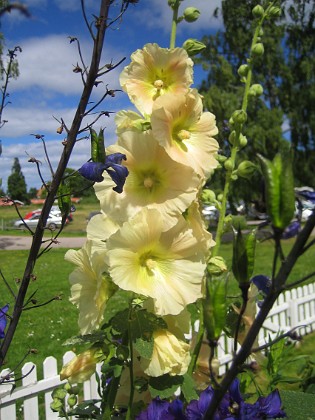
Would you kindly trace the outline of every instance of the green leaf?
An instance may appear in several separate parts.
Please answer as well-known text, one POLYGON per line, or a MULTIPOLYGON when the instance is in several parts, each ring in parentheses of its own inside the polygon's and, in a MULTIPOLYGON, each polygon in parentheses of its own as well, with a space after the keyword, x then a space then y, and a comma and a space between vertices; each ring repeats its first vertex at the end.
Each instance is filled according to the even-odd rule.
POLYGON ((152 398, 158 397, 158 396, 162 399, 166 399, 172 397, 177 389, 182 385, 183 381, 183 376, 176 376, 164 375, 157 377, 151 377, 149 381, 149 388, 152 398))
POLYGON ((146 340, 141 338, 139 338, 135 341, 134 346, 135 350, 138 352, 140 356, 147 359, 151 359, 153 351, 154 343, 154 341, 151 337, 150 340, 146 340))
POLYGON ((314 395, 306 393, 290 391, 280 391, 282 406, 286 414, 288 419, 297 420, 314 420, 315 406, 315 400, 314 395))
POLYGON ((182 382, 181 390, 185 398, 186 402, 188 402, 188 404, 191 400, 198 399, 199 397, 195 389, 196 387, 196 385, 193 379, 189 374, 186 374, 182 377, 184 377, 183 384, 182 382))

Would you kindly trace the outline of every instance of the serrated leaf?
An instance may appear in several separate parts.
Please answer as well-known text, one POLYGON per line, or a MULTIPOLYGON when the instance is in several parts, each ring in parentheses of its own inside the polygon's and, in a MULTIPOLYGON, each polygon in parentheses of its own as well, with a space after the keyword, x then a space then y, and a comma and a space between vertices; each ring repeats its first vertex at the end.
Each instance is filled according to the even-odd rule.
POLYGON ((183 376, 176 376, 164 375, 157 377, 151 377, 149 381, 149 390, 152 398, 158 397, 162 399, 166 399, 171 397, 182 384, 183 382, 183 376))
POLYGON ((186 374, 182 377, 184 378, 181 388, 181 390, 184 396, 186 401, 189 403, 191 400, 198 399, 199 397, 195 389, 196 385, 193 379, 190 375, 186 374))
POLYGON ((154 340, 152 338, 149 340, 145 340, 141 338, 140 338, 136 340, 134 344, 134 349, 138 352, 141 357, 143 357, 147 359, 151 359, 153 351, 154 344, 154 340))
POLYGON ((132 337, 134 341, 138 338, 142 338, 146 337, 149 340, 151 337, 153 332, 158 329, 166 329, 167 325, 163 319, 148 311, 144 309, 141 309, 134 312, 133 318, 131 321, 131 325, 132 337))

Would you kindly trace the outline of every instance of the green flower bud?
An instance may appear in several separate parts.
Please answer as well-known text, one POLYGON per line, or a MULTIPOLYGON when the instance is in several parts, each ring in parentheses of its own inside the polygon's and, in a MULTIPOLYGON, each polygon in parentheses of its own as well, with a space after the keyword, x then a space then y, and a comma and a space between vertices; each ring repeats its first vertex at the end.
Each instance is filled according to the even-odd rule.
POLYGON ((70 392, 70 390, 72 394, 72 385, 68 382, 64 385, 64 390, 65 388, 66 392, 70 392))
POLYGON ((217 200, 221 202, 223 199, 223 195, 222 193, 218 194, 217 199, 217 200))
POLYGON ((231 176, 231 180, 234 181, 236 181, 238 178, 238 176, 236 172, 234 172, 231 176))
POLYGON ((247 145, 247 140, 246 136, 245 136, 242 134, 240 134, 239 141, 239 148, 243 148, 244 147, 247 145))
POLYGON ((59 412, 63 407, 63 401, 59 400, 61 399, 55 398, 54 398, 52 403, 50 405, 51 410, 55 412, 59 412))
POLYGON ((261 5, 257 5, 252 9, 252 13, 255 18, 261 18, 264 14, 264 9, 261 5))
POLYGON ((234 129, 230 134, 228 139, 230 144, 233 145, 234 145, 236 138, 236 132, 234 129))
POLYGON ((237 169, 237 175, 242 178, 249 179, 252 177, 255 172, 256 172, 257 168, 255 164, 249 161, 245 161, 241 162, 237 169))
POLYGON ((227 303, 226 294, 226 282, 221 279, 211 279, 207 285, 207 292, 206 299, 203 300, 204 316, 204 323, 206 330, 207 338, 210 342, 214 342, 218 340, 226 323, 226 319, 228 307, 227 303))
POLYGON ((219 163, 224 163, 227 159, 227 157, 219 154, 215 156, 217 157, 216 158, 219 163))
POLYGON ((54 389, 52 393, 52 397, 53 399, 57 398, 61 400, 62 400, 66 397, 67 393, 67 391, 63 388, 56 388, 58 389, 54 389))
POLYGON ((256 233, 253 229, 248 235, 244 236, 239 228, 238 230, 234 230, 233 253, 232 266, 232 270, 235 278, 241 287, 243 284, 248 284, 253 273, 254 267, 255 254, 256 242, 256 233))
POLYGON ((263 93, 263 87, 259 84, 253 84, 250 88, 248 93, 249 93, 250 96, 258 97, 262 95, 263 93))
POLYGON ((227 271, 227 266, 225 261, 222 256, 217 256, 211 258, 207 266, 207 270, 209 274, 214 275, 219 275, 227 271))
POLYGON ((74 407, 77 403, 77 396, 73 394, 72 394, 68 397, 67 402, 70 408, 74 407))
POLYGON ((245 123, 247 119, 247 115, 245 111, 243 110, 237 110, 233 112, 232 117, 231 117, 234 122, 234 124, 243 124, 245 123))
POLYGON ((249 67, 247 64, 243 64, 239 67, 238 72, 239 76, 242 77, 246 77, 248 73, 249 67))
POLYGON ((277 17, 281 16, 281 9, 278 7, 272 6, 269 10, 268 16, 269 15, 271 17, 277 17))
POLYGON ((191 57, 198 54, 203 51, 206 47, 207 46, 203 43, 195 39, 189 39, 184 42, 183 47, 186 51, 190 57, 191 57))
POLYGON ((259 29, 259 34, 258 32, 259 37, 262 37, 264 35, 264 31, 262 27, 259 29))
POLYGON ((184 11, 183 15, 185 20, 185 21, 190 23, 194 22, 199 18, 200 12, 197 8, 193 7, 187 7, 184 11))
POLYGON ((264 47, 262 43, 257 43, 252 47, 251 52, 253 56, 262 56, 264 53, 264 47))
POLYGON ((168 4, 170 7, 174 7, 176 4, 177 0, 168 0, 168 4))
POLYGON ((211 204, 215 202, 216 201, 216 197, 214 191, 213 191, 209 189, 204 189, 201 194, 201 198, 203 202, 207 204, 211 204))
POLYGON ((232 171, 234 169, 234 165, 231 159, 230 158, 226 160, 224 164, 225 169, 228 171, 232 171))

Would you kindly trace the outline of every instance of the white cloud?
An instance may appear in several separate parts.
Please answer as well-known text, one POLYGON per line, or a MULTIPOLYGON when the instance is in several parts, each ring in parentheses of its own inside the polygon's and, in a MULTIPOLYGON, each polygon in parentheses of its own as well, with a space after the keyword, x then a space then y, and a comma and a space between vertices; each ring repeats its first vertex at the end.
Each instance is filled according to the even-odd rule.
MULTIPOLYGON (((37 38, 32 38, 25 41, 18 42, 22 49, 22 53, 18 56, 20 75, 17 80, 10 84, 10 91, 13 92, 36 87, 44 90, 66 95, 73 94, 79 94, 82 90, 82 83, 80 74, 74 73, 73 70, 77 63, 81 66, 75 41, 70 44, 68 36, 64 34, 60 34, 37 38)), ((104 83, 108 84, 113 88, 118 88, 118 73, 122 68, 110 72, 103 78, 104 83)), ((81 45, 82 52, 85 60, 85 65, 89 64, 91 45, 84 40, 81 45)), ((118 61, 123 55, 118 52, 108 51, 103 62, 108 62, 113 58, 118 61)))

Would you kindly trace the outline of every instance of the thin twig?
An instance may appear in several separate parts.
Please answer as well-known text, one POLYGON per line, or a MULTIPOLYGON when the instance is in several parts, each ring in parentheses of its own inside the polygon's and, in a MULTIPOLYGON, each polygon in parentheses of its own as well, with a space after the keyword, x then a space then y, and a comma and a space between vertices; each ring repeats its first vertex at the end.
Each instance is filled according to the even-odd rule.
POLYGON ((292 334, 295 330, 306 326, 304 325, 300 325, 302 326, 297 326, 293 328, 289 331, 280 335, 273 340, 263 345, 252 349, 251 352, 253 353, 258 352, 262 350, 264 350, 270 347, 283 339, 287 337, 292 338, 292 334))
POLYGON ((0 270, 0 274, 5 284, 12 296, 13 296, 14 300, 16 299, 16 296, 13 290, 7 281, 5 277, 2 272, 1 267, 0 270))
POLYGON ((311 273, 299 280, 292 283, 288 285, 283 287, 283 290, 289 290, 306 281, 312 277, 315 276, 315 272, 313 272, 311 273))

